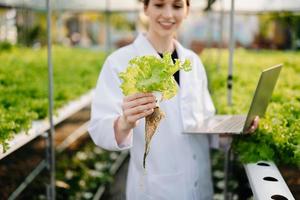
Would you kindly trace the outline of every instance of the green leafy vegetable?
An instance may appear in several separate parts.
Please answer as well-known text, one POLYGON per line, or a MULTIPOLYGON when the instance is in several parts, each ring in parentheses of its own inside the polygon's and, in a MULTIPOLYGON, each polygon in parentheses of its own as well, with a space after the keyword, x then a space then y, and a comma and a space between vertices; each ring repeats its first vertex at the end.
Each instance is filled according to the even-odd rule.
POLYGON ((177 59, 174 65, 170 53, 165 53, 162 59, 152 55, 146 56, 136 57, 129 61, 129 65, 126 71, 119 74, 119 76, 123 81, 121 88, 125 96, 132 94, 140 92, 150 92, 157 91, 162 92, 164 99, 169 99, 176 95, 177 91, 176 83, 173 77, 174 73, 181 69, 185 71, 191 70, 191 64, 189 60, 185 60, 183 64, 177 59))

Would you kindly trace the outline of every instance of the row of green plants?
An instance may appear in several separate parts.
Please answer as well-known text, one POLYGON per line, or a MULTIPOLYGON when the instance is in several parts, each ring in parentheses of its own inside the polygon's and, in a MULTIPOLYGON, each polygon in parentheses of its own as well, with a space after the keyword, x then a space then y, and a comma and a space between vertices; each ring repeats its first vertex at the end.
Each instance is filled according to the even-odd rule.
MULTIPOLYGON (((48 111, 48 77, 47 54, 46 48, 36 49, 21 47, 13 47, 5 51, 0 51, 0 139, 0 143, 4 148, 5 151, 8 147, 8 141, 12 139, 19 132, 28 130, 31 126, 33 120, 46 119, 48 111)), ((105 54, 94 51, 82 49, 67 48, 56 46, 53 48, 54 88, 54 102, 55 109, 60 108, 68 102, 83 94, 87 91, 95 86, 100 69, 104 60, 105 54)))
POLYGON ((234 56, 233 79, 233 87, 232 106, 228 106, 227 97, 228 54, 227 50, 223 50, 221 54, 220 60, 218 60, 218 52, 214 49, 210 49, 204 51, 201 57, 207 71, 209 82, 210 91, 218 113, 225 114, 247 113, 250 105, 252 96, 262 70, 279 63, 284 65, 266 113, 265 117, 260 120, 259 129, 252 135, 234 136, 233 147, 235 152, 243 163, 255 162, 261 160, 271 160, 280 165, 291 165, 300 167, 300 70, 300 52, 288 51, 271 51, 263 50, 257 51, 241 49, 237 49, 234 56))

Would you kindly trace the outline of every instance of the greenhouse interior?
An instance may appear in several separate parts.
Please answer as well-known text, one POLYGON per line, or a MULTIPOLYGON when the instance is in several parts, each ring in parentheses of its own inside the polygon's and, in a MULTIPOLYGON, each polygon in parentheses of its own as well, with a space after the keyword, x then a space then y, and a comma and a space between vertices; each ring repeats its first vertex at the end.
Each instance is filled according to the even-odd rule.
MULTIPOLYGON (((146 32, 150 25, 143 0, 71 0, 0 0, 0 199, 74 199, 117 200, 128 199, 126 192, 129 164, 132 157, 131 150, 113 151, 95 144, 88 130, 91 119, 92 102, 97 101, 96 94, 99 75, 108 58, 118 49, 132 44, 140 33, 146 32)), ((185 48, 190 49, 201 59, 207 76, 207 86, 217 114, 247 114, 261 72, 269 67, 281 64, 282 68, 273 92, 269 100, 264 115, 259 118, 258 128, 251 134, 227 134, 215 133, 220 144, 215 148, 209 148, 213 193, 211 198, 215 200, 291 200, 300 199, 300 0, 190 0, 189 12, 176 33, 176 38, 185 48)), ((176 11, 176 5, 189 0, 149 0, 156 3, 156 9, 164 9, 163 5, 176 4, 172 9, 176 11)), ((162 132, 153 136, 146 167, 151 167, 151 153, 155 151, 154 139, 162 132)), ((153 198, 149 195, 148 199, 171 199, 167 196, 158 198, 153 198)), ((100 93, 97 97, 103 98, 107 96, 100 93)), ((187 188, 196 186, 196 184, 186 185, 187 188)), ((169 103, 167 98, 161 105, 169 103)), ((111 115, 105 111, 102 115, 111 115)))

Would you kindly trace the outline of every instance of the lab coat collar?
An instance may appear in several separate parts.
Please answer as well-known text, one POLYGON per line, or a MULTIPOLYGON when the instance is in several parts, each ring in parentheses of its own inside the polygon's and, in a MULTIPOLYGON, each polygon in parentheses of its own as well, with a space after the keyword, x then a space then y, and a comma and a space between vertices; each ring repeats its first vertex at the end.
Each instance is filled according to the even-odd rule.
POLYGON ((136 39, 135 40, 133 44, 139 56, 152 55, 159 56, 157 52, 149 41, 144 34, 145 33, 140 33, 136 39))
MULTIPOLYGON (((150 42, 146 37, 144 33, 140 33, 136 39, 135 40, 133 44, 137 51, 139 56, 152 55, 159 56, 157 52, 154 48, 150 42)), ((180 60, 184 60, 186 59, 185 50, 183 46, 176 40, 174 39, 175 46, 178 56, 178 57, 180 60)))

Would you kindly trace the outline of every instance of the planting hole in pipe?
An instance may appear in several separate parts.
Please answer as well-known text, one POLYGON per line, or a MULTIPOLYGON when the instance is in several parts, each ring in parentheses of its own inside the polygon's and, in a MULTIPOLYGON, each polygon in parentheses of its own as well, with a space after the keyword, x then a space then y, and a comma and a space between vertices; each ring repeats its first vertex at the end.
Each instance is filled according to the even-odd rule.
POLYGON ((272 177, 264 177, 263 179, 267 181, 277 182, 278 180, 276 178, 272 177))
POLYGON ((260 162, 258 163, 257 164, 257 165, 262 166, 270 166, 268 163, 260 162))
POLYGON ((272 194, 271 199, 278 200, 287 200, 289 199, 281 195, 273 195, 272 194))

